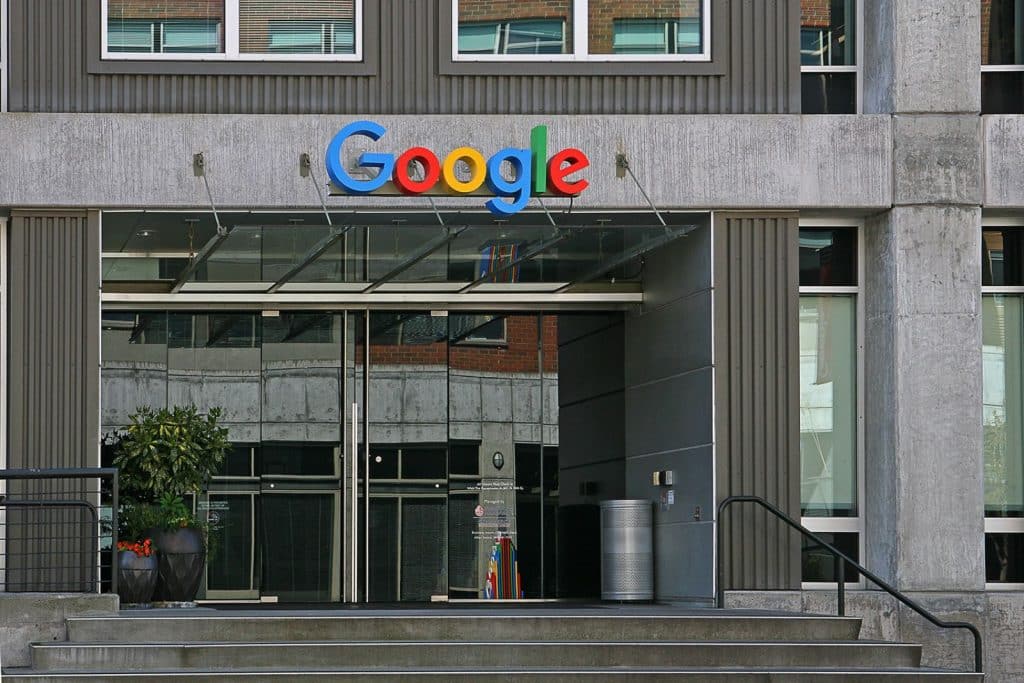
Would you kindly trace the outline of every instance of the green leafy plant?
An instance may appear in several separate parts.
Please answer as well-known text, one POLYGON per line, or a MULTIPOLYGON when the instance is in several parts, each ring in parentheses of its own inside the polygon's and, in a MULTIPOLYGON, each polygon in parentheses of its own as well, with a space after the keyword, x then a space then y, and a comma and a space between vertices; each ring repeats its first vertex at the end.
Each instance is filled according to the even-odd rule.
POLYGON ((139 500, 155 502, 168 493, 178 496, 199 492, 219 468, 229 448, 228 430, 217 425, 221 412, 215 407, 206 415, 200 415, 194 406, 156 410, 145 406, 130 417, 130 423, 121 435, 113 463, 120 469, 121 484, 126 494, 139 500))
POLYGON ((185 496, 199 493, 219 469, 230 446, 227 429, 218 425, 221 411, 215 408, 202 416, 194 406, 155 410, 146 406, 130 417, 130 424, 116 436, 114 463, 119 469, 120 483, 125 499, 121 532, 133 537, 145 528, 179 528, 183 526, 199 526, 184 501, 185 496))

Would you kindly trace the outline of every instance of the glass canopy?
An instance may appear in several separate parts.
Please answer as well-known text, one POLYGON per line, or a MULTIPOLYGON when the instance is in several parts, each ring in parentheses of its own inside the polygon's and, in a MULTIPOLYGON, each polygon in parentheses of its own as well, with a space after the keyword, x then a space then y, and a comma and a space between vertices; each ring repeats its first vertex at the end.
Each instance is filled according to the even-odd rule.
POLYGON ((379 212, 339 213, 299 213, 220 212, 220 231, 211 212, 170 212, 130 211, 103 213, 102 276, 105 291, 120 292, 234 291, 259 292, 367 292, 380 291, 465 292, 480 288, 556 293, 594 284, 635 291, 641 275, 644 255, 710 222, 709 213, 662 213, 663 226, 654 212, 522 213, 501 221, 486 213, 379 212))

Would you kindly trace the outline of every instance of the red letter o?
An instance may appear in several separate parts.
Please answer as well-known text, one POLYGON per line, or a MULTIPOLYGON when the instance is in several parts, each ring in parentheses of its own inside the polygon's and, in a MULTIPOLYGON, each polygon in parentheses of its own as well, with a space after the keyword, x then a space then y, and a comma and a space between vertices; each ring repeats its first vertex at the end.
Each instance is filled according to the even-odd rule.
POLYGON ((414 147, 407 150, 397 158, 393 173, 393 183, 405 194, 421 194, 429 190, 437 183, 440 173, 440 164, 435 154, 425 147, 414 147), (414 180, 409 175, 410 166, 414 161, 419 163, 425 173, 422 180, 414 180))

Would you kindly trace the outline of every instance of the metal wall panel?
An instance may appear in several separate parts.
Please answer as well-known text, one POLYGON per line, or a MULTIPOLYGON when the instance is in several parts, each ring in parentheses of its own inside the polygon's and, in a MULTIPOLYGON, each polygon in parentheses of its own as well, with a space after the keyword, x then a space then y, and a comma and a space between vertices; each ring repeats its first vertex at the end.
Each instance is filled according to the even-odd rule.
POLYGON ((99 383, 99 222, 85 213, 38 212, 13 212, 10 229, 9 280, 10 323, 9 354, 10 371, 9 400, 10 407, 8 468, 94 467, 99 465, 98 389, 99 383))
MULTIPOLYGON (((716 501, 738 494, 761 496, 799 521, 800 513, 798 290, 798 222, 796 213, 720 213, 715 215, 713 250, 714 268, 713 312, 715 365, 716 501)), ((726 563, 725 585, 726 589, 794 589, 800 586, 800 538, 777 520, 747 504, 738 504, 728 510, 723 518, 725 544, 719 562, 726 563)))
MULTIPOLYGON (((10 226, 9 279, 9 442, 7 466, 11 468, 64 468, 99 466, 99 222, 97 212, 13 212, 10 226)), ((35 511, 12 507, 6 514, 6 591, 73 591, 93 589, 96 573, 90 516, 80 508, 44 508, 35 511)), ((96 505, 97 480, 64 480, 11 481, 6 491, 12 499, 90 501, 96 505)))
MULTIPOLYGON (((799 0, 714 0, 714 16, 728 22, 712 31, 725 44, 713 49, 722 62, 717 75, 600 75, 609 70, 597 62, 586 67, 593 75, 536 75, 547 68, 522 64, 522 75, 457 75, 440 73, 442 0, 378 0, 379 19, 367 27, 365 45, 377 61, 375 75, 329 75, 322 65, 274 64, 261 68, 289 73, 276 75, 133 73, 90 73, 89 53, 99 42, 88 34, 100 23, 87 15, 100 5, 97 0, 11 0, 11 36, 10 111, 67 112, 289 114, 305 113, 371 114, 779 113, 799 113, 799 0)), ((644 64, 633 64, 628 72, 644 70, 644 64)), ((613 69, 622 74, 624 65, 616 64, 613 69)))

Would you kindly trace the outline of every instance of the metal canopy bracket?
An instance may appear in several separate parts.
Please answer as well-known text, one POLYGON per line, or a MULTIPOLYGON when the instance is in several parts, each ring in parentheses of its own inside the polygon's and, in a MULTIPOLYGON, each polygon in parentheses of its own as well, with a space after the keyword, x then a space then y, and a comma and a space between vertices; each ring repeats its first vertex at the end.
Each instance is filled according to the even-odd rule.
POLYGON ((349 225, 342 228, 332 228, 329 234, 321 240, 302 256, 298 263, 290 269, 265 291, 271 293, 278 291, 285 284, 296 276, 324 253, 340 239, 350 231, 354 226, 349 225))
POLYGON ((667 227, 667 223, 631 169, 628 159, 625 154, 620 152, 616 154, 616 174, 618 178, 623 178, 627 173, 636 185, 644 198, 658 219, 662 226, 667 227))
POLYGON ((206 173, 206 166, 204 154, 200 152, 193 155, 192 163, 194 175, 203 179, 204 184, 216 225, 216 233, 201 249, 177 277, 171 288, 172 293, 178 292, 229 236, 232 228, 221 225, 206 173))

